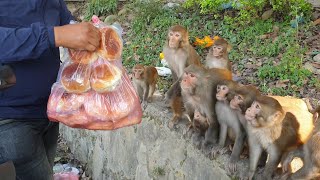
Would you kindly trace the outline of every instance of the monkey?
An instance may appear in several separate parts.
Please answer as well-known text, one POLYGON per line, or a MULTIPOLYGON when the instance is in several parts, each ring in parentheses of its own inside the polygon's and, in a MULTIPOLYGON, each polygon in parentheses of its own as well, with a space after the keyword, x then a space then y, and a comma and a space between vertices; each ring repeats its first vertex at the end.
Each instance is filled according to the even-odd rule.
MULTIPOLYGON (((248 178, 252 179, 255 173, 258 161, 263 150, 267 151, 269 158, 263 171, 263 175, 264 179, 271 179, 274 171, 275 171, 283 155, 289 151, 298 148, 305 143, 306 139, 313 129, 303 124, 310 124, 311 119, 306 118, 302 119, 297 119, 294 114, 285 110, 277 100, 271 97, 262 95, 258 95, 254 100, 250 107, 245 111, 245 118, 247 122, 247 126, 248 140, 250 152, 249 157, 249 171, 248 178)), ((299 109, 295 109, 295 111, 299 111, 299 109)), ((298 113, 306 113, 301 111, 298 113)))
POLYGON ((3 90, 12 86, 16 83, 16 77, 12 69, 9 65, 0 65, 0 90, 3 90))
POLYGON ((193 47, 189 42, 189 37, 188 32, 186 28, 180 25, 175 25, 171 27, 170 27, 168 31, 167 38, 165 44, 163 48, 164 58, 167 60, 169 68, 172 72, 173 83, 174 82, 176 82, 182 75, 185 67, 190 66, 188 65, 194 64, 199 66, 201 65, 200 58, 200 57, 196 51, 193 47))
POLYGON ((172 72, 172 76, 173 84, 165 94, 165 101, 167 105, 169 103, 174 115, 172 119, 169 124, 170 129, 174 127, 174 126, 181 118, 183 110, 183 100, 181 96, 181 91, 179 78, 181 77, 186 67, 192 64, 199 66, 201 66, 200 57, 193 47, 189 42, 189 37, 188 32, 186 28, 180 25, 174 25, 169 28, 165 44, 163 48, 164 58, 167 60, 169 68, 172 72))
POLYGON ((318 106, 313 112, 313 120, 314 128, 310 137, 307 142, 302 146, 304 147, 289 152, 288 154, 283 161, 283 163, 282 168, 284 172, 286 172, 290 169, 290 164, 294 157, 299 157, 303 159, 303 167, 296 172, 292 174, 287 174, 281 179, 306 179, 304 180, 319 179, 320 177, 320 106, 318 106))
POLYGON ((135 88, 138 93, 140 100, 145 108, 147 104, 148 102, 149 104, 152 100, 152 97, 154 93, 156 86, 158 77, 158 73, 156 68, 152 66, 146 66, 139 64, 138 64, 134 66, 132 70, 133 74, 133 83, 135 88))
POLYGON ((194 117, 192 122, 192 126, 195 130, 199 132, 201 136, 204 136, 206 131, 208 128, 210 123, 208 118, 205 115, 201 114, 199 110, 197 109, 195 109, 194 113, 194 117))
POLYGON ((209 51, 206 57, 205 64, 206 67, 209 68, 219 68, 226 69, 230 71, 232 71, 232 65, 228 57, 228 53, 231 49, 231 45, 224 39, 222 38, 220 38, 215 40, 209 51))
POLYGON ((196 108, 198 109, 201 114, 208 118, 208 122, 209 126, 205 133, 205 139, 203 145, 204 148, 207 148, 209 144, 212 144, 216 142, 218 134, 219 123, 217 122, 215 109, 216 97, 215 98, 217 83, 223 79, 227 79, 231 80, 231 72, 227 70, 219 69, 213 69, 209 70, 203 67, 194 65, 190 65, 184 69, 184 73, 181 79, 181 84, 180 82, 181 89, 181 93, 186 110, 186 114, 187 113, 191 119, 193 119, 193 115, 196 108))
POLYGON ((215 105, 215 110, 217 115, 217 119, 220 125, 219 140, 218 147, 213 148, 211 156, 215 156, 216 153, 220 151, 224 148, 228 132, 230 128, 235 136, 235 143, 233 147, 231 156, 228 165, 229 171, 234 172, 237 170, 236 163, 240 158, 244 143, 246 135, 245 129, 238 119, 236 110, 231 109, 229 104, 232 96, 231 89, 234 89, 239 86, 237 83, 231 80, 224 80, 217 85, 217 90, 216 97, 217 101, 215 105))

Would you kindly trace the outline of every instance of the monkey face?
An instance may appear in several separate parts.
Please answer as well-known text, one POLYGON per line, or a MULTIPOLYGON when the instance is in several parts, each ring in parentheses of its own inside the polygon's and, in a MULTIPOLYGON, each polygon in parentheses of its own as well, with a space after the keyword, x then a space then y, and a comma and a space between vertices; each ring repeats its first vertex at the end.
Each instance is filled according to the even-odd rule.
POLYGON ((143 78, 144 70, 145 69, 133 69, 134 78, 138 79, 142 79, 143 78))
POLYGON ((261 107, 259 103, 257 102, 253 102, 251 106, 251 107, 248 108, 245 113, 245 119, 249 122, 247 123, 254 127, 258 127, 259 125, 259 124, 257 120, 257 115, 260 115, 261 111, 261 107))
POLYGON ((241 110, 241 106, 240 108, 241 104, 245 103, 244 102, 244 97, 242 95, 238 94, 236 94, 232 100, 230 102, 230 107, 233 109, 242 111, 241 110))
POLYGON ((169 47, 172 48, 179 48, 181 40, 182 40, 182 36, 181 36, 180 32, 170 31, 168 34, 169 43, 169 47))
POLYGON ((201 114, 198 110, 195 110, 194 115, 194 124, 195 128, 203 130, 207 129, 209 127, 209 123, 208 118, 207 118, 201 114))
POLYGON ((227 99, 227 95, 229 91, 229 88, 225 85, 217 85, 217 90, 216 97, 218 101, 226 101, 227 99))
POLYGON ((225 50, 223 46, 221 45, 213 45, 212 48, 212 52, 214 57, 218 57, 218 58, 222 56, 223 56, 223 55, 225 52, 225 50))
POLYGON ((182 77, 181 86, 182 91, 183 91, 191 95, 194 94, 194 90, 196 86, 196 83, 198 79, 195 74, 187 72, 185 72, 182 77))

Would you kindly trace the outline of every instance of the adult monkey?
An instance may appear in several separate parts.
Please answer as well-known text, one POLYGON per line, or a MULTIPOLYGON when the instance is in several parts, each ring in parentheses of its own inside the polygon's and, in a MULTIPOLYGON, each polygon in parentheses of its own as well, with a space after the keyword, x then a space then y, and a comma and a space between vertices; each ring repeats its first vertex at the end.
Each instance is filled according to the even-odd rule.
POLYGON ((221 69, 206 69, 202 67, 194 65, 191 65, 185 68, 183 76, 181 78, 181 91, 186 110, 186 112, 190 117, 190 119, 193 119, 193 114, 196 108, 201 114, 208 118, 208 122, 209 126, 205 134, 204 147, 209 147, 205 145, 212 143, 216 143, 218 134, 219 124, 217 120, 215 109, 216 97, 216 89, 218 82, 224 79, 228 79, 231 80, 231 72, 227 70, 221 69))
POLYGON ((176 82, 182 75, 184 71, 184 68, 192 64, 194 64, 200 66, 201 64, 200 60, 200 56, 197 53, 193 47, 189 42, 189 38, 188 31, 183 26, 179 25, 175 25, 171 27, 170 27, 168 32, 166 41, 163 49, 164 57, 167 60, 169 68, 171 69, 172 73, 173 82, 176 82))
POLYGON ((281 179, 307 179, 305 180, 314 179, 319 179, 320 177, 320 106, 318 106, 313 112, 313 120, 315 128, 313 130, 312 134, 306 144, 303 145, 303 147, 298 149, 294 151, 289 152, 284 161, 283 160, 283 165, 282 167, 284 172, 285 172, 292 168, 290 168, 290 164, 294 157, 299 157, 303 159, 303 167, 296 172, 292 174, 287 174, 281 179))
POLYGON ((189 42, 189 38, 188 31, 183 26, 179 25, 175 25, 170 27, 168 31, 167 38, 163 49, 164 57, 167 61, 170 69, 172 73, 173 84, 167 92, 165 96, 165 100, 169 103, 174 114, 174 116, 169 123, 169 127, 172 128, 181 118, 183 110, 183 101, 181 95, 181 89, 180 84, 178 80, 182 75, 186 67, 192 64, 199 66, 201 66, 200 57, 197 53, 193 47, 189 42))
POLYGON ((313 120, 307 117, 306 111, 293 107, 286 108, 281 106, 277 100, 271 97, 261 95, 255 98, 255 100, 245 113, 245 118, 247 121, 247 129, 250 152, 249 175, 248 173, 249 179, 252 179, 255 173, 258 160, 263 150, 266 150, 269 155, 269 159, 264 170, 263 175, 265 179, 271 179, 273 174, 281 160, 281 157, 291 150, 297 148, 306 142, 311 133, 313 126, 308 122, 313 120), (304 115, 305 119, 298 118, 288 110, 304 115))

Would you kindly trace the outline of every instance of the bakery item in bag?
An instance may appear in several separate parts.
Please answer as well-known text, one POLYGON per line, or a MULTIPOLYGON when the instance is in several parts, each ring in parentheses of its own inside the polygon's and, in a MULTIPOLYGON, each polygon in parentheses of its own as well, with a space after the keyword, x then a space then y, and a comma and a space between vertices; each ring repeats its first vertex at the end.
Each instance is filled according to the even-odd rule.
POLYGON ((109 27, 105 27, 100 29, 101 34, 101 38, 100 47, 97 51, 98 55, 105 59, 110 60, 110 61, 120 59, 122 51, 123 45, 122 41, 118 33, 113 28, 109 27))
POLYGON ((92 66, 92 72, 90 80, 91 85, 92 89, 93 89, 98 92, 101 93, 114 90, 121 81, 122 73, 122 72, 116 65, 109 63, 109 62, 102 59, 98 59, 92 66))
POLYGON ((89 66, 89 65, 78 63, 68 64, 62 71, 61 76, 61 83, 65 90, 69 93, 82 93, 87 91, 90 90, 90 81, 89 79, 91 74, 91 70, 89 66))
POLYGON ((72 62, 76 63, 87 64, 94 62, 98 57, 98 55, 94 52, 92 52, 84 50, 80 50, 68 49, 69 56, 72 62))

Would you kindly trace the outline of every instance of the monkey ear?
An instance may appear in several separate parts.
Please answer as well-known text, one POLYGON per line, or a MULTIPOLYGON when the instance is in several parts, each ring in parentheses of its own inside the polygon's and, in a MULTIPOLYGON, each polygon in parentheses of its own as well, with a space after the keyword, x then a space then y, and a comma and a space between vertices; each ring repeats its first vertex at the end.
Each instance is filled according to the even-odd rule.
POLYGON ((228 42, 227 49, 228 54, 231 50, 232 48, 232 47, 228 42))

